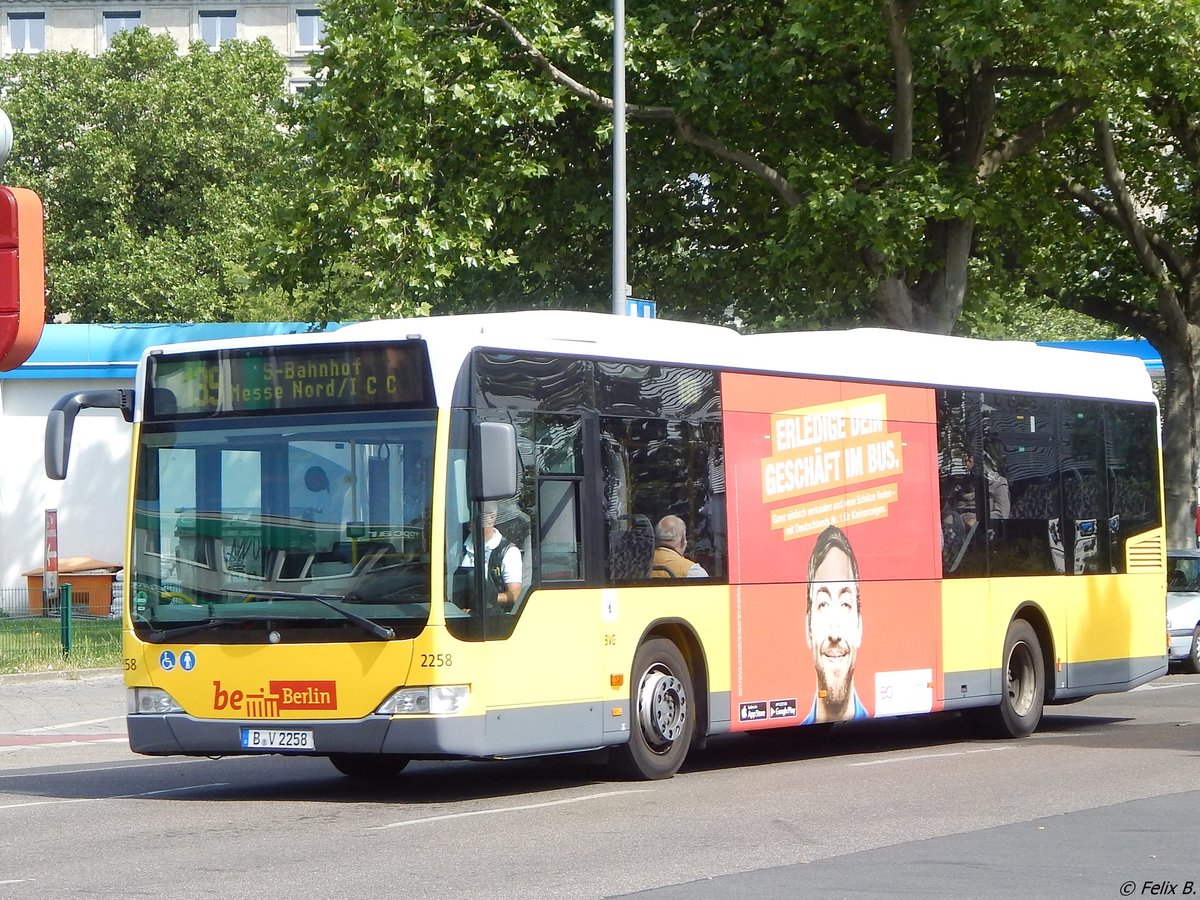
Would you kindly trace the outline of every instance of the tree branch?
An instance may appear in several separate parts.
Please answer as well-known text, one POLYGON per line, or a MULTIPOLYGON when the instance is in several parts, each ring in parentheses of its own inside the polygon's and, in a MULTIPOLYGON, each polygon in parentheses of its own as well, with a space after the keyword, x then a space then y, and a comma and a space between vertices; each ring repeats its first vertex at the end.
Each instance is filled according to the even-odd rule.
POLYGON ((1074 310, 1101 321, 1107 321, 1127 331, 1149 337, 1154 336, 1161 340, 1163 334, 1162 321, 1146 309, 1097 295, 1087 295, 1075 298, 1057 297, 1053 299, 1055 303, 1074 310))
MULTIPOLYGON (((843 128, 852 140, 862 147, 886 155, 893 149, 886 130, 849 104, 837 102, 834 107, 835 122, 843 128)), ((847 81, 852 80, 847 75, 847 81)))
MULTIPOLYGON (((1187 321, 1175 287, 1171 282, 1167 262, 1169 258, 1174 261, 1173 270, 1185 283, 1188 279, 1183 262, 1172 253, 1163 254, 1150 239, 1151 230, 1145 226, 1136 208, 1118 161, 1109 123, 1102 119, 1096 121, 1094 127, 1097 148, 1106 185, 1111 193, 1124 233, 1141 266, 1154 279, 1161 313, 1168 327, 1180 334, 1187 334, 1187 321)), ((1169 249, 1164 241, 1160 246, 1169 249)))
POLYGON ((1003 164, 1029 152, 1045 138, 1070 124, 1095 102, 1092 98, 1076 98, 1061 103, 1043 118, 1007 140, 994 150, 984 155, 976 171, 977 180, 983 181, 995 173, 1003 164))
MULTIPOLYGON (((1093 191, 1070 177, 1062 177, 1063 190, 1074 200, 1094 213, 1126 236, 1127 241, 1137 253, 1134 239, 1129 237, 1129 226, 1123 217, 1120 209, 1115 203, 1105 200, 1093 191)), ((1134 226, 1139 232, 1138 241, 1144 242, 1154 260, 1183 281, 1193 266, 1181 257, 1170 243, 1166 241, 1153 229, 1138 220, 1134 226)), ((1144 258, 1138 254, 1139 262, 1156 281, 1161 277, 1156 267, 1146 269, 1144 258)))
POLYGON ((895 102, 892 127, 892 163, 899 163, 911 160, 913 152, 913 126, 915 103, 914 73, 912 57, 907 32, 907 10, 901 0, 885 0, 884 9, 895 72, 895 102))
POLYGON ((983 157, 988 135, 991 131, 995 117, 996 99, 996 78, 990 62, 976 61, 971 65, 968 82, 961 164, 969 168, 977 167, 983 157))
MULTIPOLYGON (((803 199, 783 175, 751 154, 729 147, 712 136, 702 132, 672 107, 627 104, 625 111, 629 118, 672 122, 679 139, 724 160, 734 163, 750 174, 762 180, 791 208, 799 205, 803 199)), ((595 108, 611 113, 614 105, 612 99, 602 95, 572 78, 556 66, 519 30, 501 13, 478 0, 473 3, 507 32, 536 66, 549 76, 554 82, 595 108)))

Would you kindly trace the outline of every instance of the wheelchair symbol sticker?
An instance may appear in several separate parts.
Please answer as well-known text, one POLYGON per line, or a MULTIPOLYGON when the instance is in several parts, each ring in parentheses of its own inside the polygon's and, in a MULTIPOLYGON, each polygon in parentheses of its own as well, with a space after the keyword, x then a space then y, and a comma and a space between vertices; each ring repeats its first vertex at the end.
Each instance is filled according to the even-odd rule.
POLYGON ((165 650, 160 654, 159 661, 160 667, 165 671, 172 671, 176 665, 176 658, 174 652, 169 650, 165 650))

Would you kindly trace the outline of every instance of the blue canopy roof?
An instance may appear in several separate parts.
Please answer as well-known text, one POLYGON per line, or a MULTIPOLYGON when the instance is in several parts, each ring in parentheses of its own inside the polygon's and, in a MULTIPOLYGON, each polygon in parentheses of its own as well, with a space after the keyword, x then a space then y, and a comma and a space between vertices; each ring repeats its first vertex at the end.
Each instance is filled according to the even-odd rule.
POLYGON ((0 372, 0 379, 63 379, 134 378, 138 361, 145 347, 155 345, 229 338, 336 330, 340 324, 331 323, 323 327, 302 323, 196 323, 192 324, 49 324, 45 326, 39 344, 28 360, 14 371, 0 372))

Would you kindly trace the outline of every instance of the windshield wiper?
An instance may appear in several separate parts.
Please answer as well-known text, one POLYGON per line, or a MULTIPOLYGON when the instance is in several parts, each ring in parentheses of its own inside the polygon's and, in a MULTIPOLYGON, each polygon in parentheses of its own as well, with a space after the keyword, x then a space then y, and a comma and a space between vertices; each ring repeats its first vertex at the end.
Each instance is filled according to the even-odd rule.
POLYGON ((149 624, 149 620, 141 619, 151 629, 145 640, 152 643, 163 643, 182 636, 215 628, 228 623, 231 620, 223 619, 213 619, 203 622, 172 628, 160 630, 149 624))
MULTIPOLYGON (((395 636, 394 630, 390 627, 384 626, 365 617, 335 605, 329 600, 317 595, 309 595, 312 599, 333 610, 382 640, 392 640, 395 636)), ((334 596, 333 599, 344 600, 343 596, 334 596)))
POLYGON ((395 638, 395 633, 393 629, 382 625, 370 619, 336 605, 334 601, 343 601, 347 598, 343 595, 324 595, 284 592, 285 591, 252 591, 254 598, 294 600, 313 600, 332 610, 381 640, 391 640, 395 638))
POLYGON ((276 616, 259 614, 255 615, 248 615, 214 617, 204 621, 172 628, 160 629, 155 628, 147 618, 138 621, 145 624, 150 628, 150 634, 145 638, 150 643, 163 643, 186 635, 213 629, 224 625, 251 622, 262 622, 280 618, 276 616))

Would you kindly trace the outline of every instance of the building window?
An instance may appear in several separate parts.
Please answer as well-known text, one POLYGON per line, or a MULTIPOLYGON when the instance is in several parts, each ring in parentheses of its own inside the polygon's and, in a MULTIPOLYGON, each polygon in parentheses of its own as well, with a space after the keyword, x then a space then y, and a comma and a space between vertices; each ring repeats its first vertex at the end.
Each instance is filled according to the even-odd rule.
POLYGON ((317 49, 321 47, 324 41, 325 27, 320 11, 313 9, 306 10, 298 10, 296 14, 297 32, 297 43, 298 49, 317 49))
POLYGON ((208 10, 199 12, 200 39, 212 49, 216 49, 223 43, 236 39, 237 23, 236 11, 228 10, 208 10))
POLYGON ((136 11, 115 11, 103 13, 104 27, 105 47, 110 48, 115 35, 138 27, 141 23, 141 13, 136 11))
POLYGON ((8 14, 9 36, 9 48, 12 53, 32 53, 45 50, 45 13, 39 12, 22 12, 8 14))

